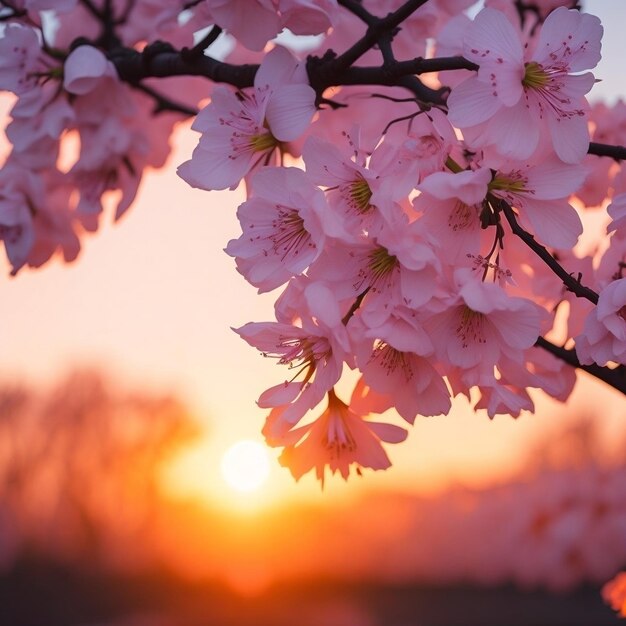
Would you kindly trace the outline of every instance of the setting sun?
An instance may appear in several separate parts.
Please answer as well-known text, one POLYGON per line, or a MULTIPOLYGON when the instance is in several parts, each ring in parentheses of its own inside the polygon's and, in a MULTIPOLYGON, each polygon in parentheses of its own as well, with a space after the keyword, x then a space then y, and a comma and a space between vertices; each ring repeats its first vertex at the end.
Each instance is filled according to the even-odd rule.
POLYGON ((241 492, 250 492, 262 486, 268 478, 270 469, 269 458, 266 448, 260 443, 248 440, 243 440, 234 444, 224 453, 221 463, 221 473, 227 484, 234 489, 241 492))

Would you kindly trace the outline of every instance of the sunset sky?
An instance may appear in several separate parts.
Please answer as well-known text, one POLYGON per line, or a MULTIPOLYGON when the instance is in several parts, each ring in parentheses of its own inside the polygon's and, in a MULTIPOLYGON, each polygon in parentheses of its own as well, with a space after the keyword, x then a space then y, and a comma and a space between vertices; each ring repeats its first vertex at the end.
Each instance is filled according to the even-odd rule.
MULTIPOLYGON (((77 262, 67 266, 57 259, 39 270, 23 269, 15 279, 8 276, 8 264, 2 260, 3 278, 0 283, 4 312, 0 333, 0 379, 7 381, 26 380, 48 384, 74 366, 102 366, 120 384, 176 392, 190 404, 207 430, 203 444, 180 461, 167 480, 175 490, 206 494, 213 503, 227 502, 243 508, 275 499, 346 498, 370 488, 433 491, 453 481, 479 485, 504 479, 524 463, 529 447, 547 432, 557 432, 573 415, 603 406, 601 428, 609 439, 625 415, 621 395, 593 381, 581 380, 566 408, 539 398, 537 415, 523 415, 518 421, 502 415, 492 422, 484 415, 474 415, 463 402, 448 417, 418 418, 407 443, 388 450, 395 466, 385 473, 369 474, 345 487, 340 479, 329 482, 323 495, 310 475, 297 486, 287 471, 272 461, 268 485, 251 496, 239 496, 226 486, 219 473, 220 457, 229 445, 241 439, 262 440, 260 433, 265 413, 254 404, 262 390, 284 379, 287 372, 259 355, 229 329, 251 321, 271 321, 274 294, 261 296, 236 272, 234 261, 222 251, 229 240, 240 234, 234 211, 243 198, 241 192, 205 192, 189 188, 175 173, 176 165, 188 158, 198 138, 185 123, 174 137, 174 149, 166 169, 146 175, 137 201, 119 224, 111 224, 111 215, 104 215, 99 233, 83 238, 83 249, 77 262)), ((590 0, 585 7, 600 16, 605 27, 604 58, 595 75, 603 81, 594 88, 592 100, 604 97, 611 101, 626 93, 623 70, 623 28, 626 18, 626 4, 617 0, 590 0)), ((343 388, 346 400, 350 387, 343 388)))

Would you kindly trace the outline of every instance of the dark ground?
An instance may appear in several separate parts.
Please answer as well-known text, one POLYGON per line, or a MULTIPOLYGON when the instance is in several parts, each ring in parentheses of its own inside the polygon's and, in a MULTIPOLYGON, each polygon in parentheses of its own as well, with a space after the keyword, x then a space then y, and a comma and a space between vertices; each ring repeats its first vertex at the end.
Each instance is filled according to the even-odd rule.
POLYGON ((20 564, 9 574, 0 575, 0 626, 605 626, 616 626, 621 622, 602 601, 597 588, 586 587, 567 594, 553 594, 543 591, 524 592, 512 587, 486 588, 467 587, 439 588, 327 582, 304 582, 277 586, 255 597, 242 598, 224 587, 210 583, 190 585, 164 573, 125 578, 48 564, 20 564))

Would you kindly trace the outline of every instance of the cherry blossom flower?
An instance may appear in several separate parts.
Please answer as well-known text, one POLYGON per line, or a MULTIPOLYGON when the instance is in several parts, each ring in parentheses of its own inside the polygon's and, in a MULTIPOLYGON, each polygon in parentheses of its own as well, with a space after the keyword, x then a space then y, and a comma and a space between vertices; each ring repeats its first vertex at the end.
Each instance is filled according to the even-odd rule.
POLYGON ((489 417, 493 419, 498 414, 518 417, 522 410, 532 411, 534 408, 534 404, 527 392, 524 388, 517 385, 508 384, 494 380, 492 384, 481 384, 479 388, 481 395, 480 400, 474 405, 474 410, 485 409, 489 417))
POLYGON ((0 89, 11 91, 19 95, 29 91, 40 82, 39 74, 47 72, 48 68, 44 63, 39 39, 35 29, 21 24, 9 23, 4 30, 0 39, 0 89))
POLYGON ((476 377, 474 384, 478 384, 482 376, 487 383, 493 379, 493 368, 503 354, 514 360, 520 358, 520 351, 533 345, 540 333, 541 321, 545 311, 527 299, 511 297, 498 285, 477 280, 466 270, 458 270, 454 273, 457 284, 455 291, 442 301, 441 310, 424 321, 424 325, 432 340, 439 358, 465 370, 473 369, 476 377))
POLYGON ((78 47, 71 52, 65 61, 64 68, 64 88, 69 92, 78 95, 83 95, 94 89, 100 81, 106 78, 116 78, 117 74, 113 65, 100 50, 88 45, 78 47))
POLYGON ((14 151, 31 156, 29 167, 35 168, 44 162, 50 167, 54 167, 58 152, 58 141, 64 129, 74 121, 75 112, 65 99, 56 97, 57 87, 50 82, 44 85, 37 86, 21 96, 11 111, 13 119, 6 129, 7 137, 13 145, 14 151), (52 150, 42 151, 42 145, 54 145, 52 150))
POLYGON ((370 329, 358 324, 359 317, 349 323, 350 336, 357 342, 355 349, 357 366, 363 373, 362 381, 367 387, 362 389, 357 402, 352 401, 357 410, 379 412, 394 407, 405 420, 412 424, 417 415, 430 416, 449 413, 450 407, 450 395, 443 379, 431 363, 434 349, 431 340, 417 321, 415 312, 401 307, 381 326, 370 329), (355 337, 355 326, 362 326, 356 332, 361 338, 355 337))
POLYGON ((293 276, 300 274, 317 258, 324 247, 327 235, 336 236, 344 233, 340 224, 327 206, 324 195, 308 178, 304 172, 295 168, 265 168, 257 173, 252 180, 253 196, 239 207, 238 216, 244 233, 236 240, 230 240, 225 252, 236 258, 237 267, 250 283, 259 288, 259 293, 271 290, 286 282, 293 276))
POLYGON ((424 179, 419 188, 422 192, 414 201, 414 208, 424 214, 418 221, 418 226, 424 237, 440 250, 446 250, 446 259, 449 264, 456 264, 465 257, 478 254, 481 246, 481 235, 484 231, 480 218, 482 207, 492 175, 488 169, 482 168, 476 171, 467 170, 455 174, 448 172, 436 172, 424 179))
MULTIPOLYGON (((286 446, 279 459, 281 464, 289 468, 293 476, 297 479, 313 469, 323 486, 326 467, 333 474, 338 471, 345 480, 349 477, 351 466, 356 466, 356 472, 360 474, 363 467, 375 470, 387 469, 391 464, 381 442, 398 443, 404 440, 407 435, 406 430, 391 424, 368 421, 339 399, 331 388, 328 393, 328 406, 322 414, 312 422, 289 432, 286 436, 280 439, 278 445, 286 446)), ((268 419, 269 431, 273 421, 280 419, 281 407, 272 411, 268 419)), ((270 444, 276 445, 274 439, 270 437, 270 444)))
POLYGON ((335 146, 314 136, 307 139, 303 149, 303 159, 306 165, 306 171, 313 181, 328 188, 328 196, 331 206, 344 217, 347 231, 354 233, 354 238, 362 234, 365 228, 371 224, 377 208, 372 199, 374 182, 377 177, 376 173, 367 169, 364 157, 356 146, 352 155, 346 156, 335 146))
POLYGON ((216 23, 229 32, 238 40, 251 50, 259 51, 285 27, 298 35, 318 35, 328 30, 332 24, 331 16, 337 5, 331 0, 205 0, 206 7, 216 23))
POLYGON ((588 106, 584 97, 595 81, 592 73, 577 74, 583 70, 593 68, 600 59, 600 41, 603 30, 597 17, 560 7, 551 13, 544 22, 535 45, 525 50, 519 34, 502 12, 489 8, 483 9, 466 31, 463 55, 480 66, 478 74, 469 78, 453 90, 448 100, 450 122, 463 130, 465 139, 472 148, 491 146, 500 154, 510 158, 527 159, 537 151, 542 137, 549 137, 558 157, 567 163, 578 163, 585 157, 589 141, 586 117, 588 106))
POLYGON ((500 166, 489 185, 490 194, 507 201, 511 205, 519 210, 520 220, 524 226, 530 225, 531 229, 544 244, 567 250, 575 245, 582 230, 582 223, 575 209, 565 199, 580 186, 586 173, 585 167, 574 165, 565 165, 552 157, 534 165, 507 161, 500 166))
POLYGON ((582 334, 576 337, 576 352, 581 363, 586 364, 596 363, 600 365, 605 365, 612 360, 626 365, 626 277, 612 282, 600 292, 597 306, 589 313, 582 334))
POLYGON ((453 148, 458 144, 453 128, 444 113, 438 109, 433 108, 429 112, 424 111, 413 119, 410 128, 395 155, 397 169, 412 171, 414 185, 422 181, 429 175, 443 170, 447 159, 453 148))
POLYGON ((332 288, 337 297, 353 299, 360 296, 362 300, 359 307, 360 313, 368 326, 376 326, 382 324, 398 306, 417 308, 427 303, 436 291, 439 262, 431 247, 425 243, 412 224, 403 228, 385 227, 376 238, 371 237, 359 244, 345 244, 329 245, 309 273, 313 279, 326 281, 332 288))
POLYGON ((621 239, 626 239, 626 193, 617 195, 607 209, 610 217, 612 218, 611 224, 607 227, 607 231, 610 232, 616 231, 614 237, 621 239))
POLYGON ((385 144, 375 150, 371 156, 360 146, 360 128, 355 125, 350 133, 343 133, 346 140, 344 150, 314 136, 308 138, 303 149, 303 159, 306 165, 307 172, 316 183, 325 187, 330 206, 344 219, 346 234, 345 240, 358 241, 365 235, 373 236, 383 228, 385 222, 398 226, 406 222, 406 218, 398 202, 408 194, 414 185, 414 175, 409 168, 403 168, 395 163, 389 164, 389 157, 395 159, 395 149, 387 150, 385 144))
POLYGON ((280 322, 248 323, 235 330, 243 339, 269 357, 276 358, 279 364, 287 365, 296 372, 292 378, 263 392, 257 403, 263 408, 281 407, 280 418, 272 423, 273 430, 265 436, 281 435, 299 421, 308 410, 316 406, 340 378, 344 360, 351 361, 349 338, 342 321, 340 309, 330 289, 321 283, 311 283, 295 296, 301 298, 298 309, 300 326, 288 322, 286 316, 277 312, 280 322))
POLYGON ((37 178, 27 170, 17 167, 5 167, 0 172, 1 189, 0 196, 0 238, 4 243, 7 255, 12 266, 12 273, 15 274, 26 262, 34 242, 33 217, 35 207, 41 205, 43 201, 43 186, 37 178))
MULTIPOLYGON (((178 167, 178 174, 192 186, 208 190, 215 189, 235 188, 246 174, 257 164, 269 164, 276 151, 283 149, 283 143, 297 139, 306 129, 315 111, 315 92, 306 82, 306 74, 286 49, 278 47, 266 56, 255 77, 254 88, 236 93, 225 87, 218 86, 213 90, 211 103, 200 112, 191 127, 203 134, 190 160, 178 167)), ((253 23, 249 15, 245 18, 253 23)))

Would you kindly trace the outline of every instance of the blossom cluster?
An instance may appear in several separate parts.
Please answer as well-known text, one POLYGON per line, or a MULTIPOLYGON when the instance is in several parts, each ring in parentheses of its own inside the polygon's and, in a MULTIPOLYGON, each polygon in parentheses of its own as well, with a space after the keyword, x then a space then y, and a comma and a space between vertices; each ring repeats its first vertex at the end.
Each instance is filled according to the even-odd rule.
POLYGON ((552 0, 531 3, 491 0, 471 20, 465 12, 472 0, 340 3, 329 0, 207 0, 191 3, 151 0, 100 2, 1 1, 8 15, 0 43, 0 86, 17 94, 7 135, 14 148, 3 166, 0 230, 14 273, 24 264, 41 265, 59 246, 69 261, 79 253, 78 229, 95 229, 105 194, 117 193, 117 218, 132 204, 144 168, 163 165, 175 115, 150 116, 149 107, 184 111, 175 83, 122 80, 118 70, 125 60, 118 50, 141 51, 145 65, 158 50, 146 44, 155 31, 170 47, 184 44, 182 60, 207 56, 197 40, 209 25, 233 45, 225 60, 234 63, 261 61, 251 86, 207 85, 183 90, 188 106, 210 98, 191 126, 201 134, 197 147, 177 172, 191 186, 207 190, 246 187, 247 197, 237 211, 242 233, 225 247, 239 271, 260 293, 282 289, 275 306, 275 321, 248 323, 235 331, 251 345, 289 369, 286 379, 260 394, 259 406, 270 411, 263 431, 270 445, 284 447, 281 460, 297 478, 313 469, 322 481, 328 468, 346 478, 352 468, 384 469, 391 464, 382 443, 401 442, 407 429, 369 417, 394 408, 408 425, 418 417, 449 413, 453 396, 465 395, 490 416, 534 410, 530 390, 537 388, 562 401, 569 396, 576 378, 571 364, 610 366, 626 363, 626 191, 621 167, 610 158, 587 155, 591 140, 624 143, 624 105, 590 107, 585 97, 597 79, 591 71, 600 60, 602 27, 598 18, 571 8, 572 2, 552 0), (342 58, 364 76, 374 62, 387 67, 427 55, 462 58, 464 63, 432 76, 428 86, 411 73, 395 86, 359 87, 356 79, 342 83, 342 58), (271 40, 284 28, 296 36, 315 36, 315 59, 335 67, 338 77, 326 91, 311 79, 314 60, 271 40), (610 203, 607 243, 585 257, 577 246, 588 205, 610 203), (372 45, 346 49, 346 42, 365 42, 370 31, 400 13, 400 29, 372 45), (73 137, 81 143, 78 158, 67 167, 63 151, 73 137), (356 382, 349 402, 336 387, 345 377, 356 382), (56 27, 45 27, 44 9, 56 8, 56 27))
MULTIPOLYGON (((14 275, 25 265, 38 268, 60 250, 66 261, 73 261, 80 252, 80 237, 83 231, 96 231, 104 203, 115 202, 115 219, 121 217, 134 201, 145 167, 162 168, 170 150, 168 142, 174 124, 181 115, 151 116, 154 102, 144 91, 136 90, 120 80, 113 64, 107 57, 102 46, 87 45, 88 37, 96 41, 104 39, 98 17, 91 14, 84 2, 70 1, 22 0, 14 2, 0 2, 6 25, 0 37, 0 91, 13 92, 15 100, 5 132, 12 148, 0 171, 0 233, 14 275), (55 9, 56 27, 46 26, 45 12, 55 9)), ((136 21, 119 29, 119 45, 140 46, 153 31, 140 21, 142 15, 159 24, 159 31, 169 31, 184 43, 190 41, 191 32, 173 30, 180 8, 175 11, 165 2, 138 2, 136 21)), ((186 97, 190 105, 200 100, 202 93, 191 81, 186 97)), ((172 92, 175 85, 159 86, 160 93, 172 92)), ((125 3, 115 2, 120 13, 125 3)))

